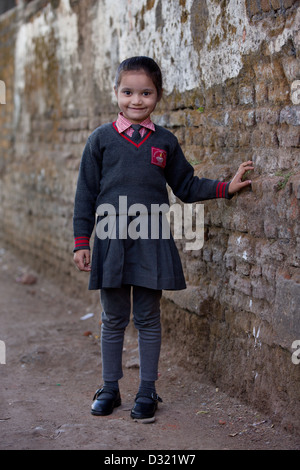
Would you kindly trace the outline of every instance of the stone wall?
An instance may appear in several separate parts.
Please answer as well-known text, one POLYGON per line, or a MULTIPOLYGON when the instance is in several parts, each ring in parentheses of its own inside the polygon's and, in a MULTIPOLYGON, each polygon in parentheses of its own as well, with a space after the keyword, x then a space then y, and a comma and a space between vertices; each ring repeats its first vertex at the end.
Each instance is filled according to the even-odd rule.
POLYGON ((287 0, 121 0, 33 0, 22 4, 0 16, 0 80, 6 84, 5 103, 0 105, 0 214, 1 220, 0 239, 29 259, 36 269, 55 276, 63 284, 86 287, 86 281, 75 270, 72 263, 72 208, 80 156, 87 137, 97 126, 115 118, 117 110, 112 88, 114 74, 119 61, 130 55, 150 55, 160 63, 163 71, 165 95, 155 114, 155 121, 175 133, 197 174, 229 181, 242 161, 252 159, 255 164, 252 189, 246 189, 230 201, 209 201, 205 203, 205 240, 202 250, 185 250, 185 240, 178 241, 188 285, 186 292, 165 292, 163 306, 164 334, 185 345, 187 362, 207 374, 220 387, 266 410, 290 429, 299 430, 300 365, 292 362, 293 342, 300 339, 299 218, 300 181, 299 159, 300 87, 299 53, 300 45, 299 21, 300 17, 299 1, 287 0))
POLYGON ((17 3, 16 4, 16 0, 2 0, 2 1, 0 5, 0 14, 4 13, 9 10, 15 7, 17 3))

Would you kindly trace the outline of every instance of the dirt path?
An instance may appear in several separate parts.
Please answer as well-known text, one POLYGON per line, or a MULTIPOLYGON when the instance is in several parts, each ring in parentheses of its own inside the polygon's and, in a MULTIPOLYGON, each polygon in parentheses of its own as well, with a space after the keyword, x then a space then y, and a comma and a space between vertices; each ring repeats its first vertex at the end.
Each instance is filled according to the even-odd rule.
POLYGON ((300 449, 298 438, 273 425, 271 419, 258 413, 226 395, 205 381, 194 372, 176 366, 176 359, 167 344, 163 344, 158 385, 158 392, 165 402, 159 407, 154 424, 142 424, 134 422, 129 415, 138 385, 138 353, 135 333, 131 328, 127 331, 124 352, 124 377, 121 382, 122 405, 109 418, 94 417, 89 413, 93 394, 101 383, 101 362, 99 344, 99 315, 100 309, 64 295, 57 286, 39 276, 35 284, 23 284, 15 279, 31 271, 6 250, 0 248, 0 296, 1 300, 0 339, 6 343, 6 364, 0 364, 0 448, 6 450, 40 449, 47 450, 70 449, 100 449, 108 452, 124 450, 142 450, 263 449, 300 449), (88 313, 95 314, 86 320, 80 319, 88 313))

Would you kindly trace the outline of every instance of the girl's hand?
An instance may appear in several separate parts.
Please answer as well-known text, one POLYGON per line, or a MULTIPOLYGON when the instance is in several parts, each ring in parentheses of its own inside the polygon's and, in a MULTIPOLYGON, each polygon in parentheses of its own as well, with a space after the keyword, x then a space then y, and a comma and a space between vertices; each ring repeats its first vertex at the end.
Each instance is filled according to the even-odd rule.
POLYGON ((248 161, 241 164, 236 174, 232 180, 229 186, 228 190, 228 194, 233 194, 236 192, 249 185, 251 185, 251 180, 248 180, 242 181, 243 176, 247 171, 255 169, 252 165, 253 161, 248 161))
POLYGON ((78 270, 87 272, 91 271, 90 256, 90 250, 79 250, 75 252, 74 257, 74 262, 78 270))

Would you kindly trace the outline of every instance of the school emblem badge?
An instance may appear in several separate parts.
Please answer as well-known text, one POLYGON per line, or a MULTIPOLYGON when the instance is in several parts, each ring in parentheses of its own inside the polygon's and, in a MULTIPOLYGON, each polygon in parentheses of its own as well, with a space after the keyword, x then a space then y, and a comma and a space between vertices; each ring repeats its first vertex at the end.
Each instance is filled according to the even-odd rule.
POLYGON ((152 154, 151 163, 155 165, 162 167, 160 168, 165 168, 166 164, 167 154, 167 152, 163 150, 158 148, 152 147, 152 154))

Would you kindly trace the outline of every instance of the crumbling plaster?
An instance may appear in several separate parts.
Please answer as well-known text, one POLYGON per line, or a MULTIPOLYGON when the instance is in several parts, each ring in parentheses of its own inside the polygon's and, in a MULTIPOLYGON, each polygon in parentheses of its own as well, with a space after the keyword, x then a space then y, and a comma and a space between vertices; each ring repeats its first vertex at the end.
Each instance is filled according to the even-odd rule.
MULTIPOLYGON (((164 75, 164 89, 167 95, 175 89, 181 93, 199 87, 207 88, 238 76, 243 66, 244 56, 257 51, 265 40, 270 54, 279 51, 290 37, 298 44, 300 40, 299 24, 300 20, 300 10, 287 22, 279 35, 269 38, 269 29, 264 22, 251 22, 247 14, 245 0, 231 0, 224 2, 213 0, 196 0, 172 1, 156 0, 151 2, 136 0, 121 1, 117 0, 100 0, 91 8, 92 28, 91 40, 94 69, 94 78, 101 91, 110 91, 113 100, 112 84, 116 67, 120 60, 132 55, 148 55, 157 59, 161 65, 164 75)), ((42 37, 47 38, 53 33, 57 41, 56 53, 58 62, 63 62, 64 75, 60 77, 59 86, 65 91, 61 96, 67 106, 72 107, 73 75, 80 74, 81 66, 78 56, 78 18, 72 9, 68 0, 62 0, 54 11, 50 3, 32 20, 21 25, 17 35, 15 59, 16 66, 15 85, 15 102, 17 116, 20 108, 20 96, 24 89, 25 69, 35 62, 35 47, 36 39, 42 37)), ((39 97, 39 106, 43 107, 46 102, 39 97)))
POLYGON ((165 90, 168 95, 175 89, 181 92, 199 87, 202 83, 207 89, 213 85, 224 83, 227 79, 237 77, 243 66, 243 56, 258 50, 264 40, 268 40, 267 46, 270 53, 277 52, 289 38, 299 42, 299 33, 300 11, 284 28, 281 34, 273 38, 269 36, 269 30, 264 22, 251 23, 247 15, 245 0, 230 0, 225 3, 213 0, 159 1, 152 2, 152 8, 144 8, 148 2, 136 0, 125 2, 102 0, 98 5, 93 24, 94 35, 93 39, 96 79, 100 81, 100 70, 111 68, 111 54, 117 62, 131 55, 148 55, 158 59, 162 67, 165 78, 165 90), (200 11, 203 16, 203 8, 206 13, 204 21, 194 13, 200 11), (142 20, 143 27, 139 28, 142 20), (157 21, 159 8, 159 22, 157 21))
MULTIPOLYGON (((57 9, 53 9, 50 3, 29 21, 21 23, 17 33, 15 51, 15 77, 14 92, 15 126, 17 126, 20 118, 22 100, 26 101, 25 86, 31 86, 31 70, 36 76, 38 68, 42 71, 42 75, 48 79, 54 79, 49 85, 59 94, 59 105, 65 109, 72 109, 74 105, 74 76, 80 73, 81 65, 78 56, 78 39, 77 16, 72 10, 68 0, 61 0, 57 9), (53 64, 48 64, 51 60, 56 62, 55 76, 50 69, 53 64), (49 48, 53 49, 49 55, 49 48), (42 47, 38 46, 42 43, 42 47)), ((35 98, 38 114, 42 115, 47 111, 49 86, 36 87, 35 98)), ((22 121, 30 122, 26 117, 26 106, 22 107, 22 121)))

